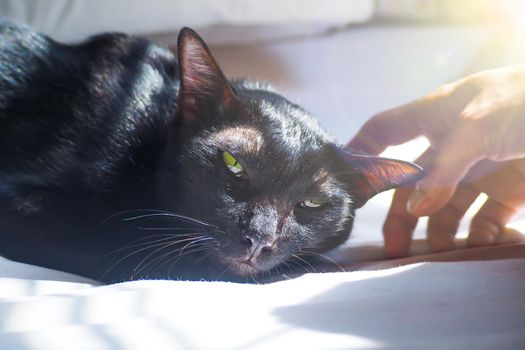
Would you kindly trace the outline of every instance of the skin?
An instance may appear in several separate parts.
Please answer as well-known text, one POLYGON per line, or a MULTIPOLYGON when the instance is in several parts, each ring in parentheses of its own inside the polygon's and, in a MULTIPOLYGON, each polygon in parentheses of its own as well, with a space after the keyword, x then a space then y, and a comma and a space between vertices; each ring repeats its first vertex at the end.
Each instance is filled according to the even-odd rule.
POLYGON ((426 176, 413 187, 405 187, 396 191, 383 228, 386 254, 390 257, 400 257, 408 255, 412 234, 420 216, 428 216, 427 237, 431 249, 436 252, 448 250, 454 247, 454 238, 461 219, 480 193, 488 194, 487 200, 471 220, 467 245, 476 246, 522 241, 525 236, 505 226, 525 203, 525 64, 481 72, 440 87, 428 95, 413 102, 379 113, 368 120, 346 147, 373 154, 379 154, 389 146, 401 144, 421 135, 428 138, 430 146, 417 162, 427 170, 426 176))

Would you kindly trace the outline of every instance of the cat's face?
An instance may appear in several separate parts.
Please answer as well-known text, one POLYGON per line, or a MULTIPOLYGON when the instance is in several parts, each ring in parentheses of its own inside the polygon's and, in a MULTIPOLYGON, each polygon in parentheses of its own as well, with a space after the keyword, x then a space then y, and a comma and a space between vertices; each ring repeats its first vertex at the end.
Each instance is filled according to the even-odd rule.
POLYGON ((180 123, 174 133, 166 156, 161 195, 167 209, 204 221, 217 228, 203 230, 202 235, 206 237, 206 248, 211 260, 237 274, 246 275, 268 270, 297 254, 321 252, 334 247, 346 239, 352 228, 354 211, 376 193, 394 186, 419 173, 419 168, 404 162, 355 155, 341 149, 333 141, 304 110, 288 101, 281 96, 264 88, 241 82, 231 84, 227 82, 202 40, 193 31, 183 30, 179 38, 179 59, 181 68, 180 123))
POLYGON ((211 233, 213 240, 209 245, 215 259, 237 273, 251 273, 269 269, 290 256, 303 250, 323 250, 343 241, 350 233, 354 210, 354 199, 343 182, 336 174, 348 171, 339 162, 327 135, 323 133, 304 111, 275 94, 261 91, 238 91, 242 103, 222 111, 223 115, 219 121, 195 131, 184 129, 184 147, 180 148, 177 177, 183 179, 174 197, 187 207, 177 207, 177 211, 218 226, 222 232, 211 233))

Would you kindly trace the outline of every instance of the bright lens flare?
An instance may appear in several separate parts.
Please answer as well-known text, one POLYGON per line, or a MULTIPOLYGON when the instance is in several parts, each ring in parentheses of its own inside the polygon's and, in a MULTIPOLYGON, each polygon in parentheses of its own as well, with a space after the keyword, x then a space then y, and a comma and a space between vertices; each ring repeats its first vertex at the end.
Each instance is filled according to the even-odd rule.
POLYGON ((521 32, 525 32, 525 2, 517 0, 504 0, 499 3, 501 7, 503 15, 503 19, 505 23, 509 23, 516 30, 521 32))

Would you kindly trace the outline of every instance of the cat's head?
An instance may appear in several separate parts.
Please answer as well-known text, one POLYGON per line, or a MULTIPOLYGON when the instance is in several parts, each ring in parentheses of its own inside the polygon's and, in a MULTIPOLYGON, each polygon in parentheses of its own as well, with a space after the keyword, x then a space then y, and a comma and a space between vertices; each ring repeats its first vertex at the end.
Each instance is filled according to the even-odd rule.
POLYGON ((351 231, 355 210, 377 193, 406 183, 419 177, 421 168, 406 162, 355 154, 337 145, 302 108, 260 85, 228 81, 200 37, 190 29, 182 29, 178 44, 181 85, 179 96, 179 120, 164 162, 167 166, 162 177, 162 196, 167 209, 205 221, 219 228, 201 233, 210 237, 206 246, 212 261, 225 266, 233 273, 244 275, 268 270, 301 251, 319 252, 332 248, 345 241, 351 231))

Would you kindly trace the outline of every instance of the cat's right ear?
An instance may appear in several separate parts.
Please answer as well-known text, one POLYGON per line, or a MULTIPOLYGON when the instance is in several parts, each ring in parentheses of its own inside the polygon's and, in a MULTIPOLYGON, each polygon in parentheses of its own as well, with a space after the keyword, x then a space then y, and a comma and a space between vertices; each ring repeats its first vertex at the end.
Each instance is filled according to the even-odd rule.
POLYGON ((350 175, 350 179, 354 196, 354 206, 359 209, 362 206, 371 198, 380 192, 414 183, 422 178, 425 174, 423 169, 414 163, 393 159, 355 153, 347 149, 341 148, 334 146, 335 151, 348 167, 348 172, 342 172, 340 176, 350 175))
POLYGON ((227 80, 201 37, 193 30, 185 27, 180 31, 178 39, 178 56, 180 68, 181 87, 179 93, 179 107, 181 117, 184 124, 193 122, 203 115, 212 115, 222 110, 235 99, 234 93, 227 80))

